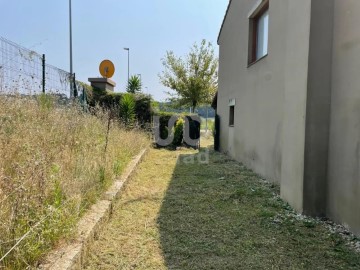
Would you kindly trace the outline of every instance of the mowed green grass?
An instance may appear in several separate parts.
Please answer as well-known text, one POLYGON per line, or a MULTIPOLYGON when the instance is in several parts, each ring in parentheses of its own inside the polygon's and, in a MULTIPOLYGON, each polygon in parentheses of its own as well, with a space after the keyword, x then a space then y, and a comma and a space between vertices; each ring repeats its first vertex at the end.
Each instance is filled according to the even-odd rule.
POLYGON ((349 249, 339 235, 330 233, 322 224, 309 219, 298 220, 289 206, 278 197, 278 188, 261 180, 256 174, 221 154, 209 150, 209 163, 205 162, 205 148, 199 160, 194 150, 174 151, 151 149, 146 158, 128 184, 121 198, 117 204, 112 218, 90 251, 90 259, 86 269, 360 269, 360 255, 349 249))

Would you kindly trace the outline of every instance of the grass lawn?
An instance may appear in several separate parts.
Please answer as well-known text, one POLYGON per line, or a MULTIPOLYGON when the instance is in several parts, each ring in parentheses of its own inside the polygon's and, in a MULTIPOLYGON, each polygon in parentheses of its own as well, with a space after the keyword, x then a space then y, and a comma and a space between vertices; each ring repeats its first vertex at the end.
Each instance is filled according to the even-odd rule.
POLYGON ((193 150, 184 150, 174 151, 151 149, 146 158, 128 184, 115 209, 113 217, 90 251, 91 255, 87 269, 274 269, 360 269, 360 254, 350 251, 338 235, 332 234, 321 224, 308 219, 302 220, 296 219, 290 207, 277 196, 278 188, 261 180, 258 176, 240 164, 233 161, 225 156, 210 150, 210 159, 208 164, 199 164, 193 150))

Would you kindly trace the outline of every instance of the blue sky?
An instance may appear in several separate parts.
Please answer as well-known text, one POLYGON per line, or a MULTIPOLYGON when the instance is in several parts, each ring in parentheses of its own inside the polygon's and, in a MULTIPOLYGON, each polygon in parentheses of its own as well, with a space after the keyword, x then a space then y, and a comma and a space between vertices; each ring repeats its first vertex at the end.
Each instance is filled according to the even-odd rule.
MULTIPOLYGON (((74 70, 78 80, 87 81, 88 77, 99 77, 98 66, 102 59, 110 59, 116 65, 116 72, 113 79, 117 83, 116 92, 124 91, 127 78, 127 52, 123 50, 124 46, 130 48, 130 74, 142 74, 143 86, 148 86, 148 92, 158 100, 163 100, 167 97, 164 93, 167 89, 159 83, 158 75, 162 70, 161 59, 165 54, 167 50, 172 50, 178 55, 185 55, 193 43, 206 39, 213 43, 218 54, 218 48, 216 41, 228 2, 227 0, 72 0, 73 12, 73 48, 74 70)), ((68 0, 0 0, 0 36, 20 44, 41 54, 45 53, 48 63, 68 71, 69 67, 69 35, 68 0)))

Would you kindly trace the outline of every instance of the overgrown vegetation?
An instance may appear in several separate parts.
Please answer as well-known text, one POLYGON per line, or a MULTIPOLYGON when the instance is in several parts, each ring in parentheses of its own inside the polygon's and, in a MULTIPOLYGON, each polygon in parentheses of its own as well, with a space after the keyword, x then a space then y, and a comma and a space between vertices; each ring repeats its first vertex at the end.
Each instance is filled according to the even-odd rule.
POLYGON ((91 114, 83 112, 81 108, 74 106, 55 107, 52 97, 42 95, 37 99, 0 96, 0 255, 1 259, 24 235, 28 234, 6 257, 0 264, 4 269, 24 269, 31 265, 36 265, 42 255, 60 241, 71 236, 74 226, 84 211, 98 199, 100 195, 122 171, 130 159, 144 147, 148 145, 148 139, 143 133, 136 130, 126 130, 106 111, 94 107, 91 114))
POLYGON ((221 154, 209 150, 209 163, 206 162, 206 149, 202 150, 201 163, 196 151, 185 149, 174 152, 163 149, 159 150, 152 149, 125 190, 123 195, 115 208, 112 219, 100 235, 91 252, 91 259, 86 269, 205 269, 335 269, 360 269, 360 254, 347 247, 347 243, 336 233, 330 232, 320 221, 297 216, 288 204, 281 200, 278 195, 279 191, 278 187, 264 181, 257 175, 242 165, 221 154))
POLYGON ((135 102, 135 115, 134 124, 139 127, 146 128, 150 125, 152 118, 153 113, 151 103, 152 105, 152 100, 151 96, 141 93, 131 94, 133 93, 116 93, 108 91, 101 90, 90 86, 85 84, 82 85, 86 90, 86 97, 90 108, 94 108, 97 106, 111 110, 114 115, 118 115, 121 119, 120 105, 121 101, 124 96, 132 96, 135 102))

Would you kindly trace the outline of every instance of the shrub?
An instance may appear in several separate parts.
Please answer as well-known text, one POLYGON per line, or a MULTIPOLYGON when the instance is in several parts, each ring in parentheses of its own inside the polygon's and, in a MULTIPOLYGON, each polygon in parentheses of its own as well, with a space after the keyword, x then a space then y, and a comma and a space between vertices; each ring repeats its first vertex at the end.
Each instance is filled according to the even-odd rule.
POLYGON ((131 127, 134 125, 135 117, 135 100, 133 94, 128 93, 123 95, 120 101, 120 108, 119 106, 120 112, 120 118, 126 127, 131 127))
POLYGON ((168 123, 171 117, 175 116, 176 117, 180 117, 180 115, 174 113, 166 112, 160 112, 156 115, 159 116, 159 121, 160 137, 161 139, 165 139, 167 138, 169 134, 169 130, 168 123))
POLYGON ((176 147, 181 145, 183 141, 183 136, 184 126, 185 122, 183 118, 179 118, 176 123, 174 129, 174 139, 172 144, 176 147))
POLYGON ((151 123, 153 113, 152 106, 152 100, 151 96, 146 94, 139 93, 134 95, 135 99, 135 112, 137 121, 140 126, 140 127, 144 128, 151 123))
MULTIPOLYGON (((174 136, 173 146, 180 146, 183 140, 183 136, 184 132, 189 132, 189 135, 191 139, 195 140, 199 140, 200 138, 200 123, 191 119, 190 115, 180 115, 175 113, 167 112, 161 112, 156 115, 160 117, 159 121, 160 137, 161 139, 165 139, 167 138, 169 134, 169 130, 168 123, 171 117, 176 117, 181 119, 182 121, 177 120, 176 122, 175 128, 171 130, 174 132, 174 136), (187 118, 189 122, 189 126, 190 130, 189 131, 185 130, 186 128, 185 122, 185 118, 187 118), (177 124, 178 126, 177 128, 176 126, 177 124), (176 130, 177 133, 175 133, 176 130), (179 131, 181 130, 182 132, 179 131)), ((159 146, 160 147, 161 146, 157 144, 157 146, 159 146)), ((191 146, 194 147, 198 147, 196 146, 191 146)))
MULTIPOLYGON (((117 93, 101 90, 87 85, 85 88, 86 90, 87 101, 90 107, 94 108, 98 105, 103 108, 108 109, 112 111, 114 115, 120 115, 119 109, 120 111, 119 105, 123 96, 129 93, 117 93)), ((135 102, 135 117, 139 125, 143 128, 150 124, 152 119, 152 109, 151 104, 152 100, 151 96, 141 93, 137 93, 133 95, 135 102)))

